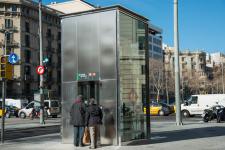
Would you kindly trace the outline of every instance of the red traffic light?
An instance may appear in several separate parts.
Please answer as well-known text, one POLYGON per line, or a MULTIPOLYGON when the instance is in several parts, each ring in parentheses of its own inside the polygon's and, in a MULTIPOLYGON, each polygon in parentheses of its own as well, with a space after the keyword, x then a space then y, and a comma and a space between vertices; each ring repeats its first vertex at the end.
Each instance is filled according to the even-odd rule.
POLYGON ((1 63, 6 63, 6 57, 2 56, 1 59, 1 63))

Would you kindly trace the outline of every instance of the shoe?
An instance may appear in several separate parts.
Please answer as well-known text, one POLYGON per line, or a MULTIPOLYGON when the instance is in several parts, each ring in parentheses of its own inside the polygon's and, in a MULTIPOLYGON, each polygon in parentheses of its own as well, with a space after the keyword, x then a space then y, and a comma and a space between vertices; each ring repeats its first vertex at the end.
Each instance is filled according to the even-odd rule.
POLYGON ((96 147, 91 147, 90 145, 89 149, 96 149, 96 147))

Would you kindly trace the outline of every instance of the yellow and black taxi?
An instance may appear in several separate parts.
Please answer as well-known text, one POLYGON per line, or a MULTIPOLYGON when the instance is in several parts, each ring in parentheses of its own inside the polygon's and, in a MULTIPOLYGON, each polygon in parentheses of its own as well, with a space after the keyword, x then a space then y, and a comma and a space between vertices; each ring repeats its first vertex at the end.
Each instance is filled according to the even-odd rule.
MULTIPOLYGON (((18 113, 19 109, 17 107, 13 106, 11 106, 5 105, 5 113, 4 114, 6 118, 9 118, 13 116, 14 117, 18 117, 18 113)), ((3 115, 2 105, 0 105, 0 117, 4 116, 3 115)))
MULTIPOLYGON (((160 103, 154 102, 153 101, 150 105, 150 115, 153 115, 166 116, 172 113, 174 113, 174 109, 170 106, 164 103, 158 102, 160 103)), ((146 107, 144 107, 144 114, 146 114, 146 107)))

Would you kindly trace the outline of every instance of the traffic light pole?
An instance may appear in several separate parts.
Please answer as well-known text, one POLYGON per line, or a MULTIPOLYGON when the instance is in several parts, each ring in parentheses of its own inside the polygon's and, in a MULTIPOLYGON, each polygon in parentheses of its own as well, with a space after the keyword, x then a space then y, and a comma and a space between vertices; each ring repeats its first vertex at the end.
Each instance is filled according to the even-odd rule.
MULTIPOLYGON (((4 141, 4 137, 5 131, 4 132, 5 126, 5 106, 6 90, 6 79, 2 78, 2 124, 1 128, 2 126, 1 131, 1 142, 3 145, 4 141)), ((4 33, 5 43, 5 47, 3 53, 4 57, 6 54, 7 43, 6 36, 8 31, 5 31, 4 33)))
MULTIPOLYGON (((42 0, 39 0, 39 36, 40 44, 39 42, 40 46, 40 66, 44 65, 43 64, 43 57, 42 42, 42 9, 41 11, 42 4, 42 0)), ((44 117, 44 101, 43 97, 44 99, 43 94, 43 75, 40 75, 40 101, 41 105, 40 114, 40 124, 45 124, 44 117)))

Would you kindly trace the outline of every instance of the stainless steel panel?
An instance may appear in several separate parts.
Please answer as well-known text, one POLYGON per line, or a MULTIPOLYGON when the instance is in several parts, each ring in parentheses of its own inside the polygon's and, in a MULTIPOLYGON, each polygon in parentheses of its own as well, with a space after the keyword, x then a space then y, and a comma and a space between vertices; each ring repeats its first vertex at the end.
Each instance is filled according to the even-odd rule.
POLYGON ((79 73, 86 73, 95 72, 99 72, 99 46, 98 19, 99 14, 91 14, 87 15, 79 16, 77 18, 78 31, 77 33, 78 53, 78 69, 79 73))
POLYGON ((66 18, 61 21, 62 26, 62 77, 63 81, 75 81, 77 72, 77 66, 76 68, 77 60, 76 47, 77 43, 76 34, 77 30, 76 25, 76 18, 66 18))
POLYGON ((117 81, 115 80, 101 80, 100 83, 100 105, 102 106, 103 114, 103 125, 102 125, 100 133, 101 133, 101 143, 104 144, 110 144, 117 145, 117 104, 117 81))
POLYGON ((100 29, 100 56, 100 68, 101 72, 100 73, 101 79, 111 79, 116 78, 116 10, 114 11, 104 12, 100 13, 99 27, 100 29))
POLYGON ((77 82, 72 82, 70 83, 63 83, 62 88, 62 121, 62 142, 65 143, 73 143, 73 127, 74 126, 70 125, 70 111, 72 104, 75 99, 77 95, 77 82))

